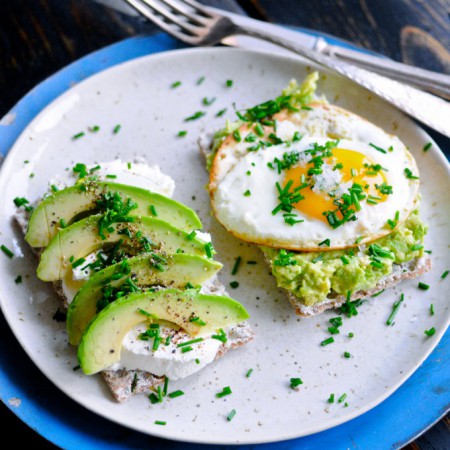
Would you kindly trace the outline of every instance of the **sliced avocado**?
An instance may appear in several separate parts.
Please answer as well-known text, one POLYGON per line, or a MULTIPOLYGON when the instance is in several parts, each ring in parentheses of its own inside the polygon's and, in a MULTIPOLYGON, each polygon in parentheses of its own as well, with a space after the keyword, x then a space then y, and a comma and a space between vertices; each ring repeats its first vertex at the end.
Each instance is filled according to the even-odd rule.
POLYGON ((152 263, 152 257, 147 255, 126 259, 129 270, 124 276, 122 263, 115 264, 104 269, 92 276, 78 292, 69 306, 67 314, 67 327, 70 344, 78 345, 85 328, 97 312, 97 304, 103 294, 102 288, 107 284, 115 288, 119 288, 130 278, 139 288, 151 286, 168 286, 176 288, 183 288, 189 283, 195 286, 201 284, 220 270, 222 264, 200 256, 181 254, 173 254, 168 257, 163 271, 158 270, 152 263), (118 278, 117 274, 122 275, 118 278))
POLYGON ((79 221, 66 228, 59 231, 52 239, 41 255, 39 265, 37 269, 37 276, 44 281, 56 281, 63 278, 72 265, 89 254, 102 248, 108 248, 122 240, 123 244, 137 252, 142 246, 142 242, 146 239, 147 245, 151 245, 152 251, 158 250, 170 254, 180 252, 204 256, 206 252, 206 243, 186 232, 174 227, 168 223, 155 218, 143 217, 133 217, 133 222, 124 222, 114 223, 104 231, 105 240, 100 237, 98 224, 103 215, 95 215, 79 221))
POLYGON ((61 223, 69 225, 81 214, 100 212, 97 202, 106 192, 118 193, 123 200, 130 199, 137 203, 137 208, 130 211, 130 214, 138 216, 152 216, 155 211, 158 218, 169 222, 176 227, 188 231, 202 228, 201 221, 193 210, 182 204, 165 196, 137 187, 114 183, 104 182, 80 183, 53 193, 40 202, 31 215, 25 239, 31 247, 46 247, 54 235, 62 228, 61 223))
POLYGON ((122 341, 129 330, 138 324, 149 320, 150 315, 159 319, 171 322, 179 326, 192 336, 205 335, 213 333, 219 329, 240 323, 249 317, 248 313, 240 303, 227 297, 201 294, 192 289, 185 291, 173 289, 166 289, 161 291, 132 294, 115 301, 102 310, 90 323, 83 334, 78 350, 78 357, 83 373, 90 375, 103 370, 120 361, 122 341), (189 321, 196 316, 207 323, 203 326, 198 325, 196 321, 189 321))

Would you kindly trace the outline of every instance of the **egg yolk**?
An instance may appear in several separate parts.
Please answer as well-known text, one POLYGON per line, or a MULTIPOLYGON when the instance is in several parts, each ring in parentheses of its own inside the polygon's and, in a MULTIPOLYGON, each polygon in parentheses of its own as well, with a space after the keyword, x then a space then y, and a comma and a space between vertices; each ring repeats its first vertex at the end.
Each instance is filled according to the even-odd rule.
MULTIPOLYGON (((386 200, 387 194, 381 193, 378 187, 387 181, 382 167, 363 154, 356 151, 340 148, 334 148, 332 151, 332 156, 323 158, 323 162, 328 165, 339 171, 342 176, 341 183, 348 183, 357 184, 361 186, 366 197, 363 201, 369 205, 374 205, 386 200)), ((329 196, 336 187, 331 188, 329 192, 323 191, 313 191, 314 183, 311 179, 310 169, 314 168, 312 161, 308 163, 287 169, 283 184, 285 186, 292 181, 290 191, 304 184, 305 180, 308 182, 308 186, 300 190, 301 195, 305 198, 292 205, 299 211, 311 217, 322 221, 327 222, 326 216, 323 212, 334 211, 339 207, 334 202, 338 201, 338 196, 329 196)), ((317 174, 317 183, 319 181, 321 174, 317 174)), ((337 217, 342 218, 339 211, 337 217)), ((323 185, 326 186, 327 182, 325 179, 323 185)))

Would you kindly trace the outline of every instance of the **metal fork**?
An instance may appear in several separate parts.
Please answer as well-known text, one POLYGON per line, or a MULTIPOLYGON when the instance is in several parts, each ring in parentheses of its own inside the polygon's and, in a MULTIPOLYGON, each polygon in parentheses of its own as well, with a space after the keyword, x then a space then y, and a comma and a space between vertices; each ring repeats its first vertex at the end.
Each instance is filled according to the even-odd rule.
POLYGON ((450 138, 450 103, 440 98, 406 84, 398 82, 353 65, 340 61, 298 45, 291 41, 282 39, 275 35, 235 24, 230 18, 212 11, 193 0, 125 0, 128 4, 169 34, 186 43, 196 46, 211 46, 215 45, 225 38, 234 35, 244 35, 265 40, 294 52, 345 77, 369 90, 406 113, 450 138))

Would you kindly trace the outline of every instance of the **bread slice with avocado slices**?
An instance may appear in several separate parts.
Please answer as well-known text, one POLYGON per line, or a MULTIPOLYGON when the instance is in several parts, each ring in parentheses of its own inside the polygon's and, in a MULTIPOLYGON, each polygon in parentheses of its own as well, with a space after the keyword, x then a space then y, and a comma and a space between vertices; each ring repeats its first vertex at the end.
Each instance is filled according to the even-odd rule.
POLYGON ((52 281, 67 310, 67 328, 71 344, 78 346, 78 356, 82 370, 87 374, 101 373, 114 398, 121 402, 138 393, 149 393, 165 379, 167 369, 176 379, 191 375, 229 350, 249 342, 254 335, 247 321, 248 314, 241 304, 230 298, 216 276, 222 265, 213 259, 214 251, 206 233, 200 233, 201 223, 193 210, 160 194, 131 186, 107 182, 97 178, 90 180, 89 176, 73 186, 49 194, 36 204, 33 212, 18 212, 17 221, 32 248, 40 259, 37 274, 43 280, 52 281), (127 342, 124 352, 127 359, 121 360, 122 341, 127 342), (188 357, 181 357, 193 339, 188 357), (196 354, 206 355, 205 359, 193 358, 196 354), (178 359, 172 364, 172 351, 178 359), (210 348, 205 354, 200 347, 210 348), (158 331, 164 334, 164 342, 158 331))

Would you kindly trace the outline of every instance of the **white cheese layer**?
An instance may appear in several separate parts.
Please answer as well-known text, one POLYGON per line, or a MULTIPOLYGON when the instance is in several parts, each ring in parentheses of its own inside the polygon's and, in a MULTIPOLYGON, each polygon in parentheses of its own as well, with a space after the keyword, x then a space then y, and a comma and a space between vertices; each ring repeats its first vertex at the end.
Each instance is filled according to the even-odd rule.
POLYGON ((192 350, 183 352, 182 350, 188 346, 178 347, 178 345, 194 339, 182 330, 176 331, 172 328, 160 326, 161 341, 157 349, 153 351, 153 338, 147 341, 139 338, 140 334, 145 332, 148 327, 144 324, 139 324, 127 333, 122 344, 121 355, 120 362, 114 365, 109 369, 114 370, 125 369, 129 370, 138 369, 144 370, 158 376, 165 376, 171 380, 181 379, 193 374, 212 362, 215 358, 222 342, 209 336, 204 336, 201 342, 190 344, 192 350), (172 337, 168 345, 165 345, 165 338, 170 335, 172 337))
MULTIPOLYGON (((113 161, 94 164, 87 166, 88 173, 93 168, 101 167, 91 173, 102 180, 139 187, 170 197, 172 197, 175 187, 175 183, 173 179, 167 175, 163 174, 157 165, 149 166, 145 161, 125 162, 119 159, 113 161)), ((79 174, 75 173, 71 170, 68 170, 62 174, 55 177, 49 182, 49 186, 54 185, 59 189, 71 186, 79 179, 79 174)))

